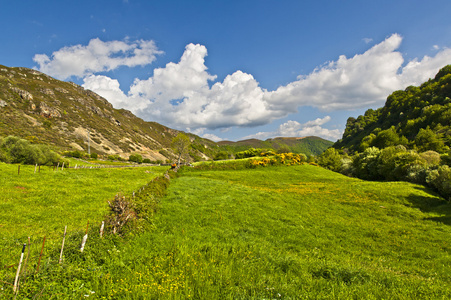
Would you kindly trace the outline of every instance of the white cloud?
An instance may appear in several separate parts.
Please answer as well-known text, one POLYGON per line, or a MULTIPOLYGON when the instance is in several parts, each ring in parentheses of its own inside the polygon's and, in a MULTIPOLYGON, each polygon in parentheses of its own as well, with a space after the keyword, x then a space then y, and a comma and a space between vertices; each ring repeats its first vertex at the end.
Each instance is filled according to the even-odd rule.
POLYGON ((373 40, 372 38, 363 38, 363 41, 367 44, 371 43, 373 40))
POLYGON ((203 138, 211 140, 215 142, 218 142, 223 140, 223 139, 213 134, 210 134, 206 133, 208 134, 203 134, 202 137, 203 138))
MULTIPOLYGON (((262 88, 252 75, 239 70, 229 75, 221 82, 215 82, 217 76, 209 73, 204 61, 208 51, 205 46, 197 44, 188 44, 179 62, 170 62, 164 67, 154 69, 153 76, 145 80, 135 79, 127 95, 122 91, 117 80, 94 74, 123 66, 145 65, 152 62, 160 52, 152 41, 120 42, 121 41, 103 42, 98 39, 92 39, 86 47, 80 45, 63 48, 53 53, 51 58, 44 54, 36 55, 34 59, 40 66, 41 71, 64 78, 72 76, 84 76, 84 87, 93 90, 109 100, 115 107, 129 109, 144 119, 159 122, 171 127, 185 130, 229 128, 235 126, 248 127, 262 125, 296 112, 306 105, 325 111, 342 110, 382 106, 389 94, 398 89, 404 89, 409 85, 418 85, 436 74, 440 68, 451 62, 451 49, 440 50, 432 57, 427 56, 405 63, 402 53, 397 50, 402 42, 402 36, 394 34, 360 54, 349 58, 344 55, 315 69, 311 74, 299 76, 296 80, 273 91, 268 91, 262 88)), ((326 129, 322 126, 329 121, 328 117, 300 124, 295 121, 285 123, 276 133, 286 136, 318 135, 331 139, 337 139, 339 131, 326 129)))
POLYGON ((157 49, 154 41, 139 40, 134 42, 122 41, 116 41, 104 42, 97 38, 91 40, 87 46, 77 45, 63 48, 52 53, 51 58, 45 54, 37 54, 32 58, 39 66, 40 71, 63 80, 72 76, 83 77, 100 72, 109 71, 113 70, 121 66, 135 67, 136 66, 143 66, 149 64, 155 60, 157 55, 163 53, 157 49))
POLYGON ((269 138, 278 137, 295 137, 318 136, 330 140, 335 141, 339 139, 342 135, 342 131, 335 129, 331 130, 321 126, 323 125, 331 120, 330 116, 327 116, 323 118, 318 118, 315 120, 309 121, 303 124, 299 123, 300 122, 290 120, 280 125, 276 131, 266 132, 260 132, 256 134, 244 137, 243 139, 256 138, 264 140, 269 138))
POLYGON ((139 97, 147 99, 146 108, 139 111, 135 110, 142 118, 158 120, 165 123, 175 124, 179 127, 186 127, 197 128, 201 127, 216 128, 223 128, 233 126, 253 126, 266 123, 273 113, 267 110, 263 98, 264 91, 260 88, 257 81, 249 74, 239 71, 227 76, 223 82, 217 82, 210 89, 208 82, 217 79, 208 73, 205 64, 205 58, 208 49, 201 45, 188 44, 179 63, 169 63, 163 68, 155 69, 152 77, 146 80, 136 80, 130 89, 129 95, 133 97, 139 97))

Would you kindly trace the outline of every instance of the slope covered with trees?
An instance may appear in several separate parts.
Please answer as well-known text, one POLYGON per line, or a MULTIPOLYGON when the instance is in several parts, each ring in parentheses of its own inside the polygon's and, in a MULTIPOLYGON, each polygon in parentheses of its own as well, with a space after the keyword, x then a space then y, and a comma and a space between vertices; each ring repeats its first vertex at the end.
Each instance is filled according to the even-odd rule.
POLYGON ((333 146, 337 149, 347 149, 361 152, 372 146, 380 148, 397 145, 403 145, 410 149, 421 151, 432 150, 441 153, 446 152, 451 144, 451 64, 440 70, 436 76, 418 87, 410 86, 403 91, 396 91, 388 96, 385 106, 376 110, 370 109, 366 111, 364 115, 357 118, 348 118, 343 138, 333 146))
POLYGON ((385 106, 376 110, 369 109, 362 117, 348 119, 347 126, 342 139, 335 143, 333 147, 326 150, 318 159, 319 164, 329 169, 367 180, 403 180, 423 184, 434 189, 443 196, 451 200, 451 154, 450 150, 451 138, 451 64, 440 70, 436 76, 418 87, 410 86, 403 91, 396 91, 388 97, 385 106))

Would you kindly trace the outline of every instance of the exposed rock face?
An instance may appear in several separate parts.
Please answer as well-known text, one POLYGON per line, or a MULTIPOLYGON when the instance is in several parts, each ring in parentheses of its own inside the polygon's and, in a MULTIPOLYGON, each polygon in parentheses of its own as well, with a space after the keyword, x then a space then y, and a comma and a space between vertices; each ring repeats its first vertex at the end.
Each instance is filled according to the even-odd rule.
POLYGON ((59 118, 61 117, 61 113, 55 108, 53 108, 49 106, 44 102, 41 102, 39 105, 40 110, 40 114, 45 117, 52 118, 59 118))
POLYGON ((41 92, 47 95, 54 95, 54 94, 53 90, 47 88, 45 89, 41 89, 41 92))
POLYGON ((7 105, 7 104, 4 100, 0 100, 0 107, 6 107, 7 105))
POLYGON ((33 100, 33 95, 30 93, 24 90, 22 90, 16 87, 12 87, 11 90, 16 93, 19 94, 20 97, 25 100, 33 100))

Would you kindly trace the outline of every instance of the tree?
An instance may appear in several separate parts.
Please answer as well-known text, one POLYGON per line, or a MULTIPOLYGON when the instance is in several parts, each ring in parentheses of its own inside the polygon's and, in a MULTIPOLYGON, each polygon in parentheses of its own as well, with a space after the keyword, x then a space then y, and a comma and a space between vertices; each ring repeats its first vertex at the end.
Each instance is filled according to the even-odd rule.
POLYGON ((143 162, 143 158, 142 155, 141 155, 137 153, 133 154, 132 153, 129 157, 129 161, 131 162, 135 162, 141 164, 143 162))
POLYGON ((339 154, 338 150, 337 150, 333 148, 328 148, 326 151, 321 154, 318 158, 318 164, 323 167, 336 172, 339 172, 342 165, 341 155, 339 154))
POLYGON ((182 157, 183 156, 187 153, 191 142, 189 137, 185 134, 184 133, 180 133, 175 137, 174 137, 172 141, 171 146, 174 151, 178 156, 178 166, 180 166, 180 162, 182 157))

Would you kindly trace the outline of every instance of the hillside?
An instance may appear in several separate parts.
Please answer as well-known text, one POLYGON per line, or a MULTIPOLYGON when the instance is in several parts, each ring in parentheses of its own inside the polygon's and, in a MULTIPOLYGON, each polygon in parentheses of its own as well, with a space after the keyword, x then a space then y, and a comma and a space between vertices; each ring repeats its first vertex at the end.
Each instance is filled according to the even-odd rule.
POLYGON ((446 152, 451 145, 451 64, 440 70, 435 77, 418 87, 410 86, 403 91, 396 91, 388 96, 385 106, 376 110, 370 109, 356 119, 348 118, 343 138, 333 145, 337 149, 346 149, 362 152, 367 148, 373 146, 380 148, 401 144, 409 148, 421 151, 433 150, 440 153, 446 152))
MULTIPOLYGON (((93 92, 73 83, 60 81, 35 70, 24 68, 11 68, 0 65, 0 136, 15 135, 29 140, 34 143, 43 143, 48 144, 59 150, 74 150, 87 151, 89 141, 91 151, 100 154, 117 154, 127 159, 131 153, 140 153, 145 158, 149 158, 153 160, 163 160, 172 158, 170 146, 173 137, 177 135, 178 131, 154 122, 146 122, 126 110, 116 109, 105 99, 93 92)), ((216 151, 217 146, 214 142, 189 134, 192 144, 191 157, 198 160, 211 158, 216 151)))
POLYGON ((310 136, 308 137, 281 137, 270 139, 264 141, 256 139, 251 139, 239 141, 238 142, 224 141, 218 142, 218 144, 222 150, 230 151, 234 153, 247 150, 251 148, 261 148, 278 150, 285 149, 294 153, 303 153, 307 155, 319 155, 332 145, 333 143, 327 140, 318 137, 310 136))

